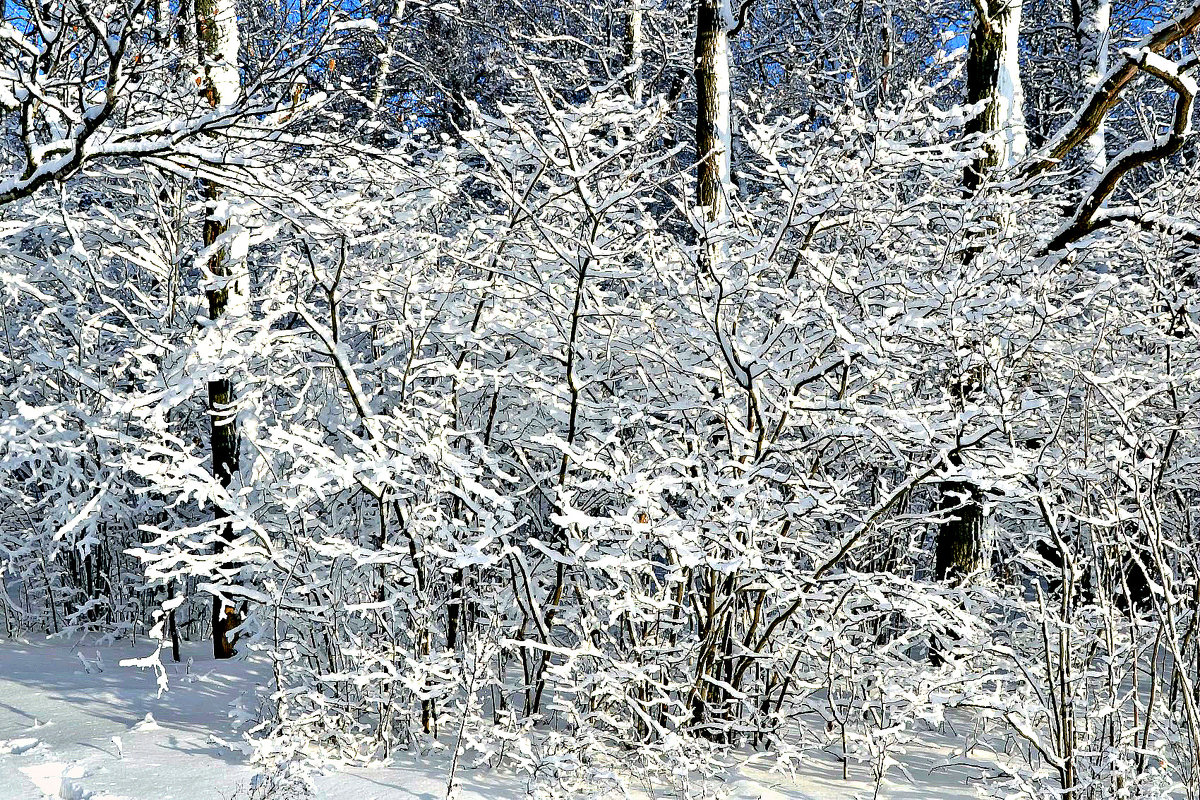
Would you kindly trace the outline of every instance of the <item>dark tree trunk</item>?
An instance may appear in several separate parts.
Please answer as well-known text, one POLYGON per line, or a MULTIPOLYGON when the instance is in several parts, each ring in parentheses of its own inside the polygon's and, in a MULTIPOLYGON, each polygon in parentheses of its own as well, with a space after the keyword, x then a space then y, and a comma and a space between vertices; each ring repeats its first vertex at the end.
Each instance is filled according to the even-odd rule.
POLYGON ((713 0, 699 0, 697 11, 697 32, 695 44, 695 77, 697 90, 696 145, 698 160, 697 205, 707 208, 709 219, 716 219, 724 209, 726 188, 729 177, 729 162, 728 141, 730 125, 730 93, 728 59, 728 34, 722 17, 720 3, 713 0))
MULTIPOLYGON (((1017 42, 1021 12, 1020 0, 979 0, 972 24, 967 63, 967 103, 982 103, 983 107, 965 126, 965 133, 982 135, 985 139, 982 154, 964 172, 964 186, 967 196, 975 195, 990 171, 998 167, 1008 167, 1024 153, 1026 145, 1020 79, 1017 69, 1017 42)), ((982 497, 979 487, 967 481, 951 480, 942 485, 942 509, 952 517, 939 527, 935 553, 935 568, 938 580, 962 580, 984 565, 986 555, 982 539, 984 524, 982 497)), ((964 403, 972 393, 979 391, 981 382, 970 376, 955 382, 955 399, 964 403)), ((968 250, 967 259, 974 258, 981 250, 974 248, 968 250)), ((961 465, 960 456, 951 462, 956 467, 961 465)))
MULTIPOLYGON (((231 379, 223 378, 208 382, 208 409, 210 417, 210 437, 213 475, 223 487, 228 489, 239 470, 239 454, 240 444, 235 415, 236 396, 231 379)), ((240 616, 232 605, 225 603, 218 597, 214 597, 212 609, 214 656, 219 659, 232 657, 235 653, 232 632, 241 622, 240 616)), ((210 320, 217 321, 227 312, 232 284, 228 284, 206 291, 210 320)), ((219 250, 210 258, 209 269, 218 279, 231 277, 225 251, 219 250)), ((226 225, 210 218, 205 221, 203 240, 206 247, 213 245, 227 229, 226 225)), ((220 533, 224 543, 218 546, 218 552, 233 538, 232 524, 222 521, 220 533)), ((218 195, 216 185, 205 181, 204 194, 206 198, 215 201, 218 195)), ((221 521, 228 516, 223 510, 218 510, 215 517, 221 521)))
POLYGON ((967 192, 974 192, 992 168, 1009 165, 1026 150, 1020 81, 1017 69, 1017 37, 1020 21, 1020 0, 981 0, 973 19, 968 50, 967 69, 967 104, 983 103, 983 108, 966 123, 963 130, 968 134, 983 134, 986 138, 983 154, 965 171, 964 182, 967 192))
POLYGON ((948 481, 942 485, 942 497, 939 509, 950 518, 940 526, 935 555, 937 580, 961 581, 984 564, 984 545, 983 541, 984 519, 981 493, 975 485, 966 481, 948 481))

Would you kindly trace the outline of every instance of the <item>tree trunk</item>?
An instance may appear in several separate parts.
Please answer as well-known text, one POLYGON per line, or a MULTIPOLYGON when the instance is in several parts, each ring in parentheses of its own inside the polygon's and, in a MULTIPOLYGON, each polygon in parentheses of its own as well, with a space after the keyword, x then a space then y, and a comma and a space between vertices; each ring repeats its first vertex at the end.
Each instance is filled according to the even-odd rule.
POLYGON ((395 56, 395 51, 399 32, 398 28, 405 14, 407 0, 393 0, 388 17, 388 28, 383 52, 380 54, 374 86, 372 87, 370 108, 366 112, 371 119, 378 115, 379 107, 384 100, 388 81, 391 76, 392 62, 395 56))
POLYGON ((625 67, 629 72, 626 82, 626 92, 635 104, 641 104, 644 92, 644 81, 642 75, 642 68, 644 44, 643 12, 641 5, 644 0, 629 0, 629 7, 627 13, 624 45, 626 62, 625 67))
POLYGON ((895 46, 895 37, 892 0, 886 0, 882 6, 880 67, 879 84, 879 102, 886 102, 889 95, 891 72, 894 66, 895 46))
POLYGON ((719 219, 726 209, 727 191, 730 183, 731 133, 731 91, 728 44, 728 32, 734 26, 729 0, 699 0, 697 11, 697 32, 695 46, 695 77, 697 88, 696 146, 698 160, 697 205, 705 208, 709 221, 719 219))
MULTIPOLYGON (((698 0, 694 74, 697 88, 696 131, 697 176, 696 205, 704 210, 704 216, 710 222, 720 222, 728 208, 727 199, 731 181, 731 85, 729 65, 729 36, 736 23, 728 0, 698 0)), ((724 709, 723 691, 712 684, 708 675, 720 675, 720 666, 714 663, 722 643, 721 620, 712 618, 713 599, 718 589, 718 576, 708 575, 710 613, 707 630, 700 632, 706 648, 696 665, 696 680, 690 700, 692 726, 701 735, 714 740, 719 740, 723 732, 707 727, 707 719, 724 709)), ((705 235, 700 242, 700 259, 711 271, 719 260, 719 250, 705 235)))
POLYGON ((966 171, 964 180, 968 192, 974 192, 993 168, 1009 168, 1026 153, 1027 145, 1024 117, 1022 108, 1023 98, 1018 62, 1018 41, 1021 13, 1020 0, 980 0, 973 21, 968 51, 967 72, 967 104, 983 103, 982 109, 966 123, 965 133, 984 135, 983 153, 966 171))
MULTIPOLYGON (((1109 0, 1076 0, 1073 4, 1074 19, 1079 62, 1079 71, 1081 94, 1085 96, 1099 86, 1108 68, 1108 47, 1111 7, 1109 0)), ((1102 119, 1100 123, 1088 137, 1081 150, 1081 157, 1091 177, 1102 173, 1107 166, 1105 126, 1102 119)))
POLYGON ((165 45, 170 40, 170 22, 171 18, 168 0, 155 0, 153 5, 154 13, 153 39, 155 44, 159 46, 165 45))
MULTIPOLYGON (((236 102, 240 94, 240 77, 237 64, 239 44, 236 10, 233 0, 195 0, 196 35, 203 74, 202 91, 209 104, 215 107, 236 102)), ((201 192, 206 204, 206 216, 203 227, 203 245, 212 249, 206 266, 214 279, 206 292, 210 319, 216 324, 235 303, 239 290, 235 277, 236 267, 227 238, 229 227, 227 215, 217 211, 222 192, 215 182, 201 179, 201 192)), ((208 383, 208 410, 210 418, 210 438, 213 475, 223 487, 229 488, 239 471, 240 443, 236 420, 236 393, 230 378, 219 378, 208 383)), ((234 641, 229 634, 241 623, 240 615, 233 606, 214 596, 212 614, 214 656, 219 659, 234 656, 234 641)), ((222 550, 233 537, 232 525, 226 521, 221 526, 222 550)), ((224 510, 216 510, 215 517, 219 520, 228 517, 224 510)))
MULTIPOLYGON (((969 104, 982 104, 981 110, 967 122, 964 132, 983 136, 983 152, 965 172, 964 183, 967 195, 974 194, 992 170, 1009 168, 1026 153, 1027 141, 1022 105, 1023 99, 1018 61, 1018 41, 1021 13, 1020 0, 979 0, 972 26, 967 63, 967 100, 969 104)), ((942 509, 952 517, 940 526, 935 549, 935 570, 938 580, 962 580, 984 565, 986 557, 983 540, 984 515, 980 488, 971 482, 952 480, 942 484, 942 509)), ((977 381, 965 380, 956 385, 954 395, 964 403, 971 392, 977 391, 977 381)), ((951 460, 955 467, 961 466, 961 458, 951 460)), ((976 251, 968 251, 971 259, 976 251)))
POLYGON ((177 44, 180 52, 179 73, 186 80, 191 80, 198 67, 199 52, 197 45, 197 29, 194 0, 179 0, 175 21, 177 44))
POLYGON ((975 485, 966 481, 949 481, 942 484, 942 498, 938 509, 951 517, 943 523, 936 543, 935 566, 938 580, 961 581, 984 564, 984 554, 983 543, 984 518, 981 493, 975 485))

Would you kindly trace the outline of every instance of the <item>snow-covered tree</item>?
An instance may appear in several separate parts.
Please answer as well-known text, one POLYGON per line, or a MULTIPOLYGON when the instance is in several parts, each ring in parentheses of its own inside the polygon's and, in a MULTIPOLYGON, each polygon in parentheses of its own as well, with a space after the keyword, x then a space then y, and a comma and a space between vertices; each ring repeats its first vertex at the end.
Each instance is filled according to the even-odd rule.
POLYGON ((270 664, 271 684, 245 730, 261 760, 365 762, 446 747, 456 770, 505 763, 549 783, 551 797, 633 773, 682 782, 751 755, 801 772, 823 751, 880 783, 905 770, 905 751, 934 739, 991 755, 979 791, 994 797, 1168 797, 1200 793, 1196 544, 1200 303, 1193 105, 1200 6, 1141 8, 1090 2, 938 4, 686 0, 647 2, 289 4, 216 0, 143 6, 72 0, 25 5, 0 28, 2 336, 0 340, 0 562, 6 632, 89 633, 137 641, 137 659, 170 686, 166 649, 212 638, 218 653, 270 664))

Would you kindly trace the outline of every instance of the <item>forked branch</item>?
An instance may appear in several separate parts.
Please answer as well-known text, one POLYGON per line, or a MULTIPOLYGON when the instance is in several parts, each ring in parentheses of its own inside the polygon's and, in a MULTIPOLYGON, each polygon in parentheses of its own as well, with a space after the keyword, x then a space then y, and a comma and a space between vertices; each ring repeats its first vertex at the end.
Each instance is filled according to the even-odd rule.
MULTIPOLYGON (((1122 50, 1127 63, 1135 70, 1142 70, 1167 84, 1176 94, 1174 117, 1171 128, 1168 132, 1155 138, 1136 142, 1118 155, 1094 183, 1078 206, 1072 218, 1046 246, 1047 253, 1062 249, 1095 231, 1116 221, 1118 217, 1111 217, 1101 208, 1115 191, 1124 175, 1137 167, 1170 157, 1180 149, 1191 132, 1191 119, 1195 97, 1198 91, 1196 80, 1184 74, 1185 70, 1196 65, 1195 58, 1181 64, 1161 56, 1147 47, 1122 50)), ((1122 218, 1128 217, 1127 211, 1121 211, 1122 218)))
MULTIPOLYGON (((1125 59, 1111 69, 1068 124, 1056 134, 1026 168, 1026 173, 1031 176, 1040 174, 1054 167, 1076 147, 1087 141, 1103 122, 1109 111, 1120 102, 1124 90, 1133 80, 1142 67, 1138 60, 1125 59)), ((1157 27, 1131 50, 1136 53, 1161 54, 1165 49, 1200 28, 1200 0, 1196 1, 1179 15, 1157 27)))

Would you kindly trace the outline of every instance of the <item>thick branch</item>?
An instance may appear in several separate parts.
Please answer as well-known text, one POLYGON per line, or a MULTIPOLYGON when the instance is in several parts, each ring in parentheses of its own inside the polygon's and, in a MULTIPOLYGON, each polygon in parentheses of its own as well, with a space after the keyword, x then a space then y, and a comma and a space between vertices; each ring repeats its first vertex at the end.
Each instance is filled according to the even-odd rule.
MULTIPOLYGON (((1075 148, 1085 142, 1098 129, 1111 109, 1117 105, 1125 88, 1136 76, 1140 67, 1139 63, 1127 59, 1108 71, 1106 75, 1074 117, 1040 152, 1027 168, 1027 174, 1036 175, 1049 170, 1075 148)), ((1132 50, 1138 52, 1161 53, 1169 46, 1200 28, 1200 0, 1173 19, 1158 26, 1132 50)))
POLYGON ((1113 221, 1098 213, 1103 205, 1114 192, 1125 174, 1140 166, 1167 158, 1175 153, 1181 148, 1190 132, 1193 103, 1198 90, 1195 80, 1183 74, 1183 68, 1191 64, 1180 65, 1153 52, 1146 47, 1139 50, 1128 49, 1121 52, 1129 64, 1160 79, 1174 90, 1177 96, 1174 121, 1169 132, 1152 140, 1143 140, 1132 145, 1120 154, 1099 177, 1080 204, 1070 222, 1051 240, 1046 249, 1050 252, 1061 249, 1113 221))

